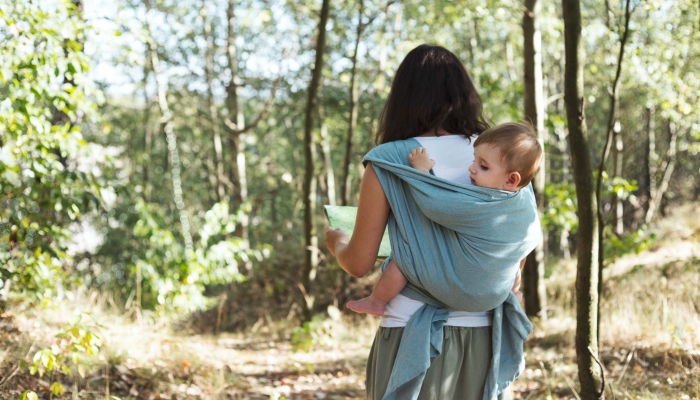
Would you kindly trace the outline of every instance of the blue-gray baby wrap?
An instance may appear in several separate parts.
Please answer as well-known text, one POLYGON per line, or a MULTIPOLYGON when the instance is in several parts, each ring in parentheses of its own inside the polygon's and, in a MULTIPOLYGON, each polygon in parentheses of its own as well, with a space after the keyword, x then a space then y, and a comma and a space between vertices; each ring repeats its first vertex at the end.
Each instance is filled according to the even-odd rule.
POLYGON ((413 315, 406 325, 384 400, 417 398, 431 359, 442 351, 443 326, 448 317, 448 310, 477 312, 493 310, 492 341, 493 356, 485 384, 483 400, 495 399, 524 369, 523 343, 533 329, 512 291, 520 261, 532 251, 541 238, 541 230, 534 196, 531 186, 516 192, 510 192, 460 184, 418 171, 410 166, 408 153, 421 145, 415 140, 410 139, 383 144, 370 151, 364 158, 364 163, 371 162, 391 207, 388 223, 392 253, 385 265, 392 257, 410 282, 401 294, 427 303, 413 315))

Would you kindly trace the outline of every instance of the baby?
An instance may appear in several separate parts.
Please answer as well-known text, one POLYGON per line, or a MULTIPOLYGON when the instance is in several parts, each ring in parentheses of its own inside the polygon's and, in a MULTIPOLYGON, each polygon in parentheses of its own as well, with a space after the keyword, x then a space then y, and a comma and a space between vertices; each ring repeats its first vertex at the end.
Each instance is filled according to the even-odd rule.
MULTIPOLYGON (((538 168, 542 154, 542 149, 533 130, 529 125, 518 123, 505 123, 489 129, 478 136, 474 143, 474 162, 469 168, 471 184, 488 188, 515 192, 529 184, 538 168)), ((405 287, 407 280, 396 264, 392 261, 387 266, 370 296, 359 300, 347 302, 347 307, 356 312, 382 316, 387 303, 405 287)), ((423 148, 416 148, 408 155, 411 166, 427 174, 434 167, 435 161, 429 158, 427 150, 423 148)))

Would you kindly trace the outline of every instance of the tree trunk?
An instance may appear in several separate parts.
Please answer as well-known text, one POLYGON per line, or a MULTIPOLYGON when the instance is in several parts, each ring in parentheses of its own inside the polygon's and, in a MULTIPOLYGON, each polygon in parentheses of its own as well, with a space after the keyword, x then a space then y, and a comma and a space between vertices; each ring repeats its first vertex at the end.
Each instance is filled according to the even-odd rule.
POLYGON ((358 94, 356 78, 357 72, 357 60, 359 44, 361 40, 362 32, 364 27, 362 21, 364 10, 364 0, 359 0, 359 6, 358 21, 354 46, 353 54, 351 59, 352 63, 349 92, 349 111, 348 132, 346 138, 345 156, 343 160, 343 167, 342 171, 340 197, 341 195, 341 204, 346 207, 349 203, 349 195, 350 177, 349 169, 352 152, 352 142, 353 136, 357 123, 357 116, 358 112, 357 108, 358 94))
POLYGON ((656 158, 654 126, 654 110, 650 107, 646 107, 646 124, 645 128, 647 141, 645 149, 644 166, 644 173, 645 177, 642 192, 644 199, 643 205, 645 215, 648 212, 652 197, 656 179, 655 178, 656 170, 655 168, 656 158))
POLYGON ((592 169, 589 151, 589 140, 585 120, 583 82, 583 43, 581 39, 581 23, 580 0, 563 0, 564 31, 565 41, 565 102, 569 133, 569 148, 577 195, 579 228, 578 233, 576 291, 577 311, 576 345, 577 361, 581 391, 581 399, 586 400, 603 398, 604 392, 604 375, 601 367, 597 365, 598 343, 597 339, 598 313, 598 220, 596 214, 597 202, 592 175, 592 169))
POLYGON ((145 55, 145 59, 143 71, 144 109, 143 121, 144 139, 144 150, 142 170, 144 186, 144 198, 146 202, 150 202, 152 187, 150 180, 150 169, 154 167, 151 163, 152 139, 152 130, 149 126, 150 120, 150 98, 148 92, 149 65, 151 56, 150 53, 150 49, 147 45, 145 55))
MULTIPOLYGON (((227 124, 230 130, 227 141, 229 158, 227 164, 230 168, 227 175, 233 191, 231 196, 232 204, 231 210, 238 210, 247 200, 246 162, 244 149, 246 132, 244 128, 244 120, 243 111, 240 107, 239 96, 239 82, 234 28, 235 24, 235 0, 229 0, 227 8, 227 57, 228 67, 231 78, 226 90, 227 94, 226 104, 228 109, 227 124)), ((243 239, 243 247, 248 248, 248 213, 243 212, 234 234, 243 239)))
MULTIPOLYGON (((525 119, 534 125, 537 131, 539 141, 543 148, 546 140, 544 121, 544 101, 542 71, 541 34, 538 21, 541 4, 538 0, 526 0, 523 21, 523 27, 524 45, 523 49, 524 59, 524 99, 525 119)), ((534 251, 528 255, 523 273, 523 285, 525 301, 525 311, 530 316, 540 315, 542 319, 546 319, 546 313, 541 312, 546 306, 546 289, 544 283, 544 240, 541 240, 534 251)), ((540 163, 540 167, 533 180, 533 187, 537 201, 538 211, 541 217, 543 212, 546 165, 543 151, 543 158, 540 163)))
POLYGON ((469 37, 467 41, 468 46, 469 60, 469 64, 470 70, 473 70, 475 63, 475 54, 479 44, 478 31, 477 18, 475 14, 468 23, 469 29, 469 37))
MULTIPOLYGON (((227 48, 226 52, 229 72, 231 77, 229 83, 226 87, 228 115, 224 122, 229 129, 227 144, 229 156, 227 164, 231 167, 228 173, 228 185, 233 187, 232 199, 233 205, 232 209, 236 210, 242 207, 249 207, 246 203, 248 195, 247 186, 247 176, 246 172, 247 166, 245 148, 246 137, 268 113, 274 100, 280 77, 274 84, 269 100, 260 112, 249 125, 245 125, 243 109, 240 105, 239 82, 234 28, 235 20, 235 0, 228 0, 227 13, 227 48)), ((249 247, 249 218, 250 208, 243 210, 241 218, 234 233, 242 239, 244 248, 249 247)))
MULTIPOLYGON (((631 8, 630 0, 626 0, 625 5, 625 18, 622 37, 621 35, 615 75, 610 92, 610 102, 606 135, 606 141, 597 172, 595 193, 597 202, 597 206, 596 217, 598 221, 598 294, 599 298, 598 309, 600 313, 600 298, 603 292, 603 271, 605 263, 604 254, 604 232, 605 222, 602 207, 603 209, 602 187, 605 170, 605 164, 610 153, 613 141, 620 132, 620 128, 618 118, 618 101, 620 81, 624 56, 625 47, 629 34, 629 25, 631 14, 631 8)), ((597 336, 599 337, 600 326, 598 326, 597 336)))
POLYGON ((177 145, 177 138, 174 131, 172 114, 167 101, 167 82, 164 81, 160 69, 157 45, 151 34, 151 29, 150 13, 151 7, 150 0, 144 0, 146 11, 146 31, 148 35, 148 45, 150 48, 151 62, 156 83, 158 95, 158 104, 162 114, 161 121, 161 131, 166 135, 167 146, 169 150, 174 203, 179 212, 179 218, 184 239, 185 250, 188 257, 193 253, 193 242, 190 230, 190 226, 188 214, 184 201, 184 194, 182 188, 180 175, 181 171, 179 153, 177 145))
POLYGON ((207 103, 213 139, 216 183, 216 193, 218 202, 224 201, 225 196, 225 184, 224 186, 225 177, 222 140, 219 126, 216 106, 213 91, 214 59, 216 49, 212 29, 211 15, 207 9, 207 5, 205 2, 201 11, 204 17, 204 32, 206 40, 205 63, 205 74, 207 86, 207 103))
POLYGON ((330 141, 327 125, 324 120, 321 123, 321 144, 324 160, 324 167, 326 174, 327 197, 330 205, 337 205, 335 181, 335 175, 332 161, 330 141))
POLYGON ((650 200, 649 207, 645 220, 646 223, 650 223, 655 213, 657 212, 662 200, 663 196, 668 188, 669 183, 675 166, 676 156, 677 131, 675 125, 675 123, 670 120, 668 121, 669 141, 669 147, 663 163, 661 167, 663 174, 662 180, 657 188, 652 187, 653 196, 650 200))
MULTIPOLYGON (((615 147, 614 169, 615 173, 614 177, 622 177, 623 155, 624 146, 621 133, 616 134, 615 147)), ((619 198, 616 194, 614 194, 615 210, 615 233, 622 236, 624 233, 624 213, 623 200, 619 198)))
POLYGON ((316 195, 314 174, 315 160, 315 142, 313 138, 314 115, 316 111, 317 94, 321 81, 325 48, 326 26, 329 14, 329 0, 323 0, 317 34, 315 61, 312 72, 312 76, 309 86, 305 114, 304 137, 304 150, 305 168, 302 192, 304 207, 304 237, 305 251, 303 276, 301 284, 305 298, 304 307, 304 321, 310 321, 313 314, 314 297, 311 291, 311 284, 315 281, 318 265, 318 238, 316 234, 314 217, 316 210, 316 195))

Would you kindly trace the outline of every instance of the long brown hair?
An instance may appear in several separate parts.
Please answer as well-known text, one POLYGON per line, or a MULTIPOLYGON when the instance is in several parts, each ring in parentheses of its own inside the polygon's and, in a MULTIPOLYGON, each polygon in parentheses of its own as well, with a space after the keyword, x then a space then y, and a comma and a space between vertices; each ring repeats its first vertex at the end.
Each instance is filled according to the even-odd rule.
POLYGON ((379 128, 375 139, 378 144, 415 137, 430 131, 438 132, 441 127, 450 134, 477 135, 490 127, 485 121, 481 99, 461 62, 453 53, 442 47, 423 44, 410 51, 400 65, 393 80, 389 96, 380 117, 379 128))

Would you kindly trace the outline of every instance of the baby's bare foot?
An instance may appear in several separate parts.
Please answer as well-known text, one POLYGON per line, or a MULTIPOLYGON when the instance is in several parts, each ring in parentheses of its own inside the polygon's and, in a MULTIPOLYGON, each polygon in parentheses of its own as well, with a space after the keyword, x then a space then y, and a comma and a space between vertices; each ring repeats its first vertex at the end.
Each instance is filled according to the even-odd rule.
POLYGON ((353 301, 349 301, 346 305, 346 307, 356 312, 361 313, 365 313, 376 316, 383 316, 386 303, 382 302, 371 297, 367 297, 362 299, 353 301))

